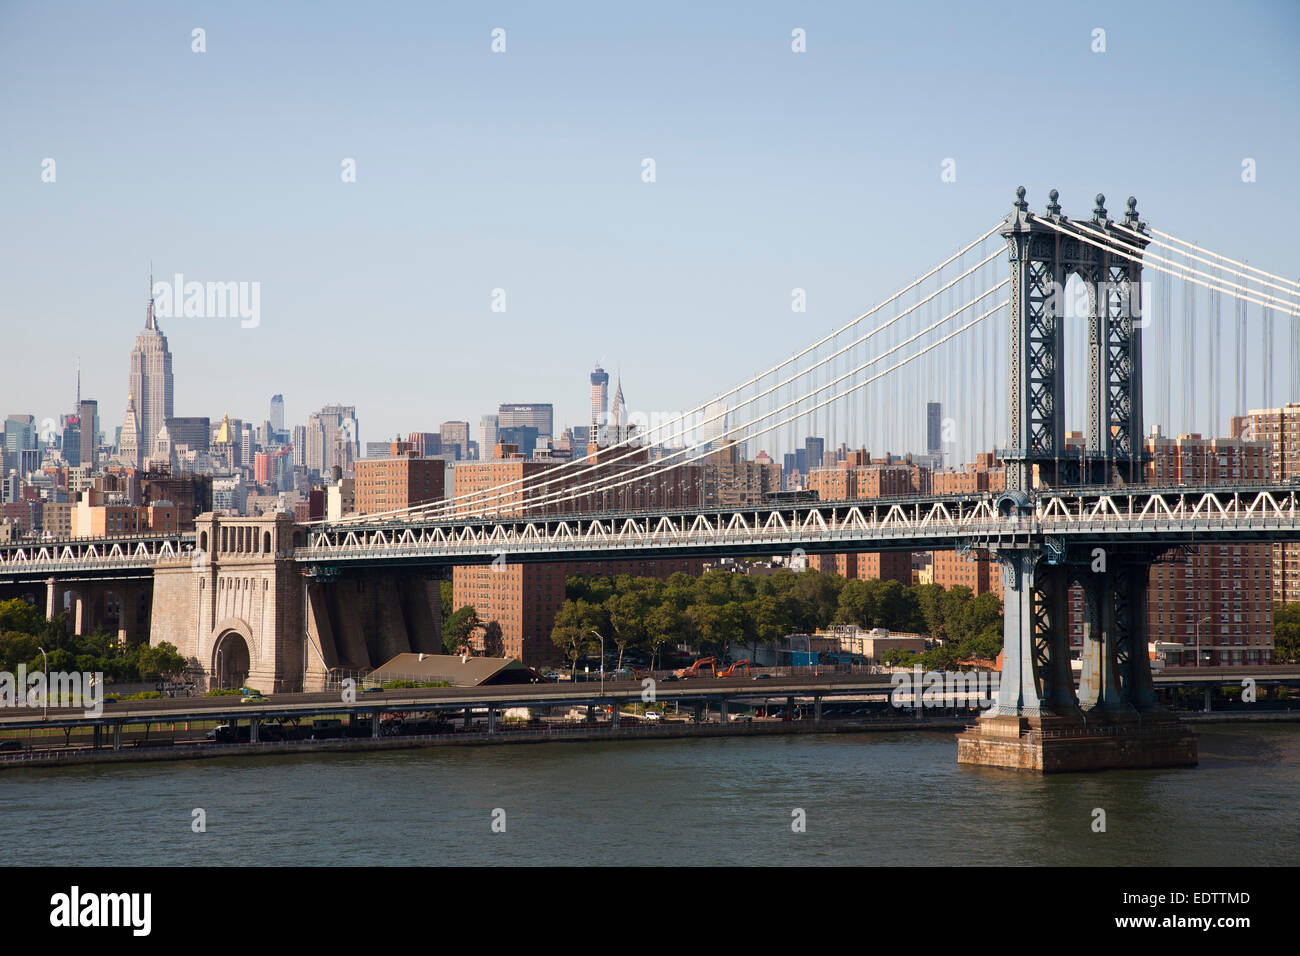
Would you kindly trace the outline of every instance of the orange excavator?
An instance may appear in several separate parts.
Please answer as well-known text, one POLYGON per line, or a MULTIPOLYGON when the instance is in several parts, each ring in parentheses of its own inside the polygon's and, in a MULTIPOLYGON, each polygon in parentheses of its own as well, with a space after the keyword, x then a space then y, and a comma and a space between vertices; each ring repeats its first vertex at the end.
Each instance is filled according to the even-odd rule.
POLYGON ((715 671, 715 676, 721 678, 726 678, 731 677, 737 668, 743 667, 746 678, 752 675, 750 669, 751 663, 749 659, 744 659, 739 661, 734 662, 724 670, 720 671, 715 671))
POLYGON ((700 676, 702 669, 707 668, 716 676, 718 663, 716 657, 705 657, 696 660, 689 668, 678 669, 674 672, 676 677, 681 678, 687 678, 700 676))

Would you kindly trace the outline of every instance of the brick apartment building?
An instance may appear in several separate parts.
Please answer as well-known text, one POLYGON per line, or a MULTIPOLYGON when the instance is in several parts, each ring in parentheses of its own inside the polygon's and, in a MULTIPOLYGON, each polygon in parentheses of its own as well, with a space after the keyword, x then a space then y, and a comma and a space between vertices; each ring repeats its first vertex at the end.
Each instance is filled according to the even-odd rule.
POLYGON ((392 456, 385 458, 362 458, 355 463, 353 490, 356 514, 381 513, 434 502, 445 498, 445 462, 440 458, 422 458, 405 442, 391 444, 392 456))
POLYGON ((181 529, 177 507, 169 502, 161 501, 145 505, 135 505, 92 488, 84 493, 71 511, 71 532, 74 537, 96 537, 176 533, 181 529))
MULTIPOLYGON (((1148 585, 1149 642, 1182 646, 1182 652, 1165 647, 1167 665, 1194 665, 1199 641, 1202 666, 1225 666, 1266 662, 1272 659, 1273 633, 1273 545, 1234 544, 1202 546, 1187 550, 1185 557, 1176 551, 1152 567, 1148 585)), ((1223 438, 1210 440, 1193 433, 1174 439, 1152 434, 1144 444, 1151 458, 1146 467, 1146 481, 1154 483, 1197 485, 1245 485, 1271 480, 1271 450, 1268 442, 1223 438)), ((1081 645, 1082 625, 1081 601, 1072 601, 1071 613, 1081 645)))
MULTIPOLYGON (((702 502, 702 467, 686 464, 596 495, 579 491, 571 499, 543 502, 542 497, 560 489, 573 489, 596 480, 637 478, 630 469, 649 460, 641 451, 622 461, 610 461, 627 453, 625 448, 599 452, 593 461, 563 467, 551 462, 524 459, 514 445, 498 443, 489 461, 460 463, 456 469, 456 498, 513 482, 520 482, 491 499, 459 503, 457 511, 502 514, 539 513, 558 514, 587 511, 656 507, 699 507, 702 502), (541 483, 560 478, 553 486, 541 483), (578 474, 591 464, 593 471, 578 474)), ((679 571, 694 575, 703 572, 702 558, 660 558, 643 560, 492 565, 458 567, 453 570, 453 608, 473 605, 483 623, 496 622, 501 628, 505 654, 535 666, 559 663, 562 655, 550 638, 555 616, 565 597, 565 578, 570 575, 630 575, 666 578, 679 571)))
MULTIPOLYGON (((849 501, 929 494, 931 487, 931 472, 928 467, 890 456, 873 460, 866 450, 850 451, 833 466, 813 467, 808 472, 806 489, 816 491, 822 501, 849 501)), ((813 555, 809 559, 809 566, 823 571, 834 572, 848 578, 894 580, 909 586, 912 582, 912 552, 866 552, 860 553, 813 555)))
MULTIPOLYGON (((983 551, 973 551, 969 556, 951 550, 932 552, 932 581, 947 588, 958 586, 969 587, 975 596, 990 592, 1002 597, 1002 584, 999 565, 983 551)), ((932 490, 935 495, 991 493, 995 495, 1005 490, 1005 472, 992 453, 978 454, 975 462, 967 465, 961 470, 935 472, 932 477, 932 490)))
MULTIPOLYGON (((1281 481, 1300 480, 1300 403, 1292 402, 1278 408, 1250 410, 1247 415, 1232 419, 1231 433, 1234 438, 1268 442, 1270 447, 1272 480, 1281 481)), ((1279 603, 1292 603, 1300 601, 1300 543, 1272 544, 1272 581, 1273 601, 1279 603)))
POLYGON ((750 461, 742 457, 742 444, 728 439, 721 447, 707 455, 703 460, 704 496, 707 505, 731 508, 742 508, 760 505, 770 493, 782 491, 781 466, 765 455, 750 461))

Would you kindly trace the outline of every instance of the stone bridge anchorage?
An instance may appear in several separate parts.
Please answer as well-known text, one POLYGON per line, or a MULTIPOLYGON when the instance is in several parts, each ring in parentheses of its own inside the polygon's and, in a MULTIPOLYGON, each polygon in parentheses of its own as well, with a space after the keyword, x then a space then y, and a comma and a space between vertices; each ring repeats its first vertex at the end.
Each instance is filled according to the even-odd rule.
POLYGON ((247 519, 207 513, 197 519, 193 550, 160 559, 154 566, 150 642, 172 642, 183 656, 197 664, 211 688, 228 689, 248 685, 269 693, 321 690, 331 672, 347 673, 375 667, 401 652, 442 653, 440 584, 430 569, 351 569, 345 573, 298 564, 294 559, 295 546, 303 546, 305 533, 285 513, 247 519))

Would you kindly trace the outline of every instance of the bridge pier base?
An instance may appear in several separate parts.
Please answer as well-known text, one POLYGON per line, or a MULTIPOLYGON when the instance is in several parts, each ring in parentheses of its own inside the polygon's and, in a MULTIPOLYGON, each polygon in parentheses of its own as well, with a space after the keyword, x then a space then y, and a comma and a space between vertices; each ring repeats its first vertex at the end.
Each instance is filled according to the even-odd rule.
POLYGON ((1106 769, 1143 769, 1197 766, 1198 753, 1195 735, 1172 714, 1153 713, 1129 715, 1103 720, 1048 716, 1028 717, 1004 716, 980 719, 976 727, 958 735, 958 763, 1044 773, 1092 771, 1106 769))
POLYGON ((1158 706, 1154 698, 1147 642, 1147 611, 1144 598, 1152 555, 1149 551, 1112 549, 1099 562, 1096 549, 1044 548, 1024 544, 994 552, 1002 565, 1005 600, 1003 664, 996 704, 958 738, 958 763, 1046 773, 1126 768, 1189 767, 1198 763, 1197 737, 1174 716, 1158 706), (1069 589, 1076 585, 1083 589, 1087 611, 1080 691, 1077 696, 1070 671, 1067 610, 1069 589))

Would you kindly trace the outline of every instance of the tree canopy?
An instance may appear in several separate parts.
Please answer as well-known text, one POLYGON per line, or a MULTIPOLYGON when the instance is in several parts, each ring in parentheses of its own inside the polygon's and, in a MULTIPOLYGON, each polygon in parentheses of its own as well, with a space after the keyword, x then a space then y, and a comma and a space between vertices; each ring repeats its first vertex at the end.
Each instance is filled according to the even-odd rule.
POLYGON ((179 676, 186 670, 187 663, 175 646, 165 642, 155 645, 143 643, 127 647, 120 646, 115 637, 101 630, 80 636, 71 634, 62 617, 48 622, 41 610, 20 599, 0 601, 0 669, 14 674, 21 664, 30 672, 44 670, 47 666, 39 648, 46 650, 49 672, 103 673, 107 681, 121 682, 163 680, 179 676))
POLYGON ((990 651, 994 658, 1001 645, 1001 603, 993 593, 975 597, 968 587, 908 586, 896 581, 846 579, 835 573, 782 569, 770 575, 753 575, 716 570, 694 577, 680 572, 665 580, 620 575, 612 577, 570 576, 566 581, 566 598, 557 613, 551 637, 572 664, 600 649, 593 630, 607 637, 606 653, 616 653, 619 667, 629 651, 648 659, 652 665, 667 648, 684 641, 703 653, 720 657, 746 647, 751 658, 759 645, 776 643, 790 633, 810 633, 833 624, 854 624, 864 628, 926 634, 967 656, 987 656, 973 651, 990 651))

